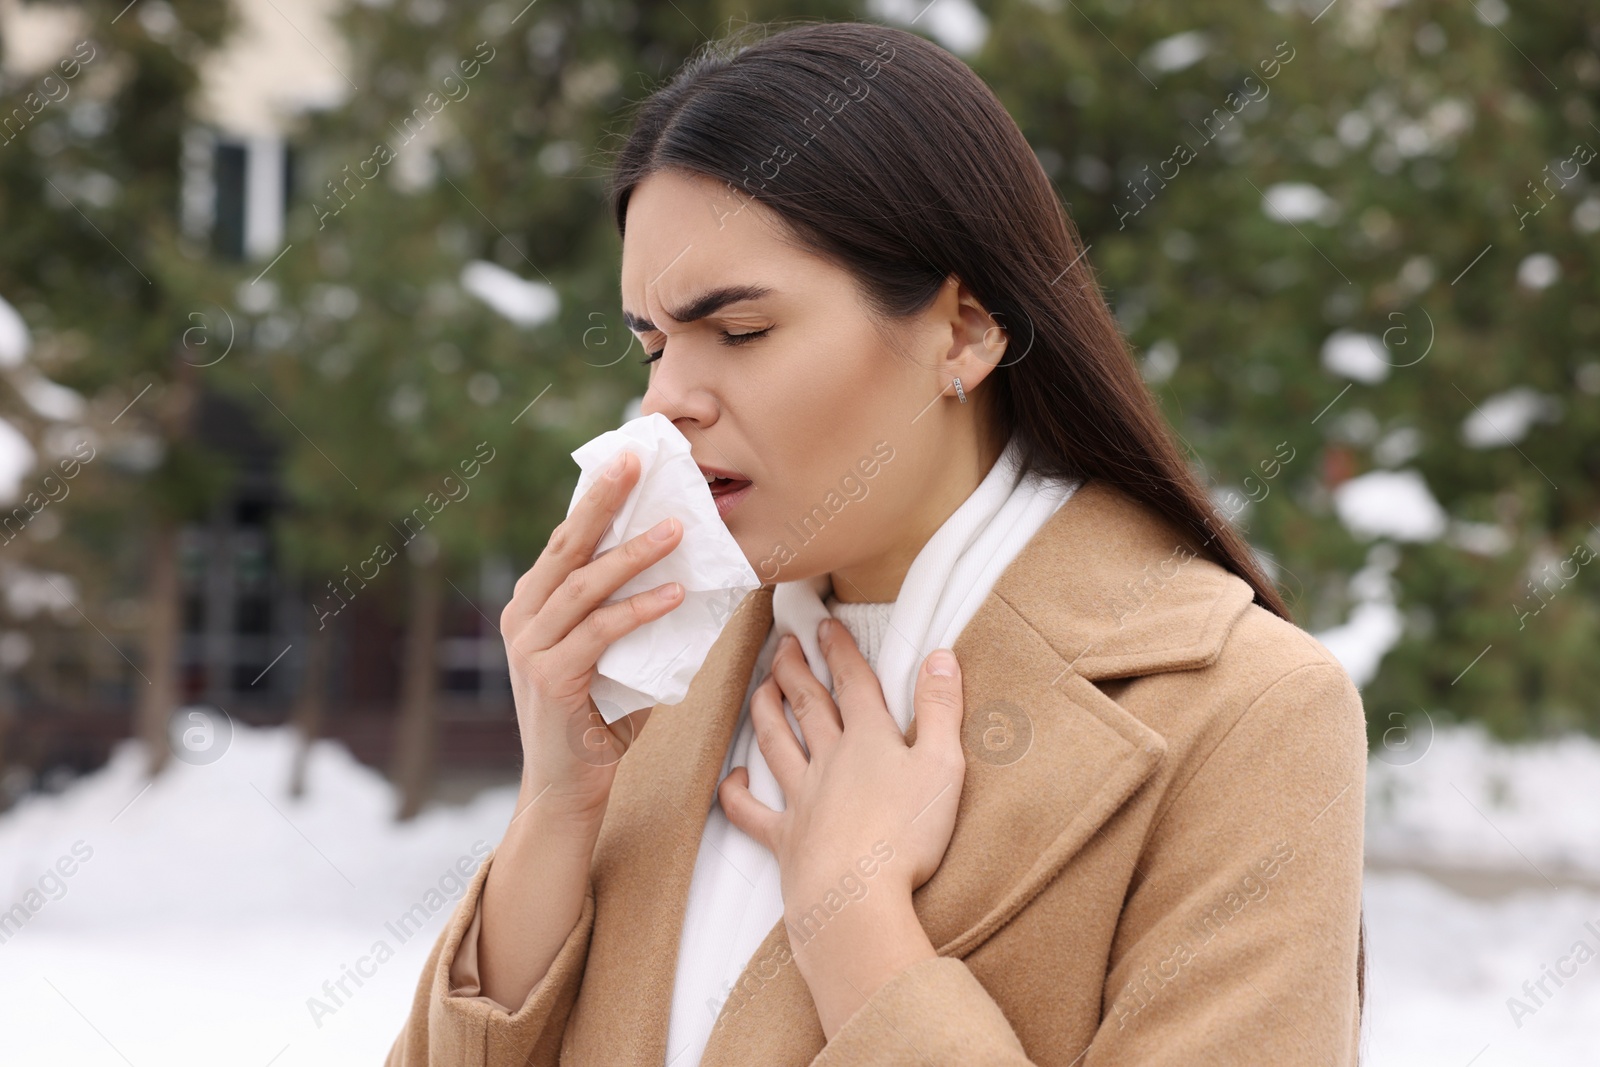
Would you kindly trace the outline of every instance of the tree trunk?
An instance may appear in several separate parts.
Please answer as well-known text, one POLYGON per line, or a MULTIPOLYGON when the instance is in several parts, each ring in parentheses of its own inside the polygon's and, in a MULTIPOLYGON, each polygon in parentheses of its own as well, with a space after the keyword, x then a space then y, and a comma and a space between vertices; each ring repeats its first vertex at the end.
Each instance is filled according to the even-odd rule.
POLYGON ((10 735, 15 727, 16 709, 16 702, 14 698, 15 674, 8 673, 0 677, 0 813, 4 813, 11 805, 11 794, 7 778, 10 767, 10 735))
POLYGON ((153 529, 145 604, 147 616, 142 672, 148 684, 142 686, 137 706, 135 731, 147 750, 147 774, 154 778, 164 768, 170 755, 169 722, 180 698, 178 646, 181 635, 181 609, 179 573, 179 524, 171 519, 157 518, 153 529))
POLYGON ((297 799, 305 793, 307 763, 311 747, 321 734, 325 709, 327 681, 331 656, 332 630, 323 626, 309 631, 305 674, 291 714, 291 721, 296 731, 296 747, 291 773, 290 796, 297 799))
POLYGON ((443 603, 443 560, 436 550, 426 562, 414 561, 410 569, 410 600, 402 680, 401 703, 391 777, 402 799, 396 816, 401 822, 413 818, 429 798, 434 777, 438 690, 437 649, 440 634, 443 603))
MULTIPOLYGON (((146 747, 148 775, 153 778, 166 766, 170 754, 169 723, 182 697, 179 647, 182 635, 182 612, 180 558, 182 519, 157 507, 154 516, 145 603, 147 619, 142 670, 144 682, 135 712, 135 732, 146 747)), ((200 389, 197 368, 183 357, 181 348, 172 352, 172 375, 154 415, 155 424, 169 445, 190 439, 200 389)))

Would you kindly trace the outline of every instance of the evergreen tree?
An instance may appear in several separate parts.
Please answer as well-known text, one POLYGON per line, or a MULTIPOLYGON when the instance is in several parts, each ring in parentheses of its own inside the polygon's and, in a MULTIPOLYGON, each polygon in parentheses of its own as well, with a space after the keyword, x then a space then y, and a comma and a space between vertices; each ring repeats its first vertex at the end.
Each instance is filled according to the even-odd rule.
POLYGON ((1216 485, 1219 517, 1235 516, 1287 588, 1303 626, 1323 632, 1348 618, 1394 618, 1404 629, 1364 693, 1375 747, 1416 711, 1482 720, 1504 736, 1573 725, 1600 728, 1600 665, 1582 651, 1600 639, 1600 594, 1580 562, 1596 551, 1600 328, 1595 272, 1600 211, 1597 112, 1600 17, 1576 4, 1397 5, 1153 3, 995 4, 993 33, 973 62, 1014 112, 1072 210, 1135 350, 1201 471, 1216 485), (1337 521, 1337 492, 1352 477, 1383 469, 1416 473, 1443 511, 1434 528, 1363 536, 1337 521))
MULTIPOLYGON (((36 340, 38 369, 88 399, 89 433, 112 447, 112 456, 93 468, 93 489, 64 501, 66 536, 52 549, 58 561, 88 579, 86 588, 112 592, 131 576, 143 582, 143 646, 124 676, 137 698, 136 732, 146 745, 153 775, 168 757, 167 724, 178 699, 177 644, 179 631, 178 528, 203 512, 226 479, 226 466, 194 445, 192 418, 200 373, 182 344, 186 316, 206 300, 202 253, 179 237, 180 142, 197 84, 197 66, 228 32, 233 12, 213 0, 172 0, 129 13, 126 3, 86 0, 51 6, 76 13, 83 32, 51 71, 6 87, 0 153, 0 293, 19 309, 36 340)), ((106 620, 97 595, 82 607, 86 618, 106 620)), ((41 441, 47 460, 62 450, 41 441)))

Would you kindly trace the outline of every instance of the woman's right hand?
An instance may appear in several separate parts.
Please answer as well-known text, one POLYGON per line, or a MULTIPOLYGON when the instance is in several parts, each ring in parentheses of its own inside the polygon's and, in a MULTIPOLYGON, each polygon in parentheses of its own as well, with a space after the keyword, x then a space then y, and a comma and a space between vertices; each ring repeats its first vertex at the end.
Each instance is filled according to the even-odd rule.
POLYGON ((599 657, 610 644, 641 625, 664 615, 684 600, 682 585, 674 583, 641 592, 614 604, 601 606, 617 589, 673 550, 682 538, 682 522, 674 518, 592 559, 595 548, 637 480, 641 462, 631 452, 623 451, 620 465, 600 477, 553 533, 535 564, 520 579, 500 618, 524 753, 523 789, 532 799, 571 816, 596 820, 603 814, 618 761, 648 720, 651 708, 644 708, 607 725, 590 695, 599 657))

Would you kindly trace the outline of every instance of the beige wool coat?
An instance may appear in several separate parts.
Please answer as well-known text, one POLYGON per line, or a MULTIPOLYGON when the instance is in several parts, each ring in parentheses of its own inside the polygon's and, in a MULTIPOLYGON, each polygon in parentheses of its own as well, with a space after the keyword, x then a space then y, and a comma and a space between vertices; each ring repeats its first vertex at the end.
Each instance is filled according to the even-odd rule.
MULTIPOLYGON (((718 1012, 703 1067, 755 1067, 1292 1064, 1357 1063, 1357 941, 1360 922, 1366 736, 1361 695, 1339 662, 1312 636, 1257 605, 1246 582, 1196 554, 1194 540, 1116 487, 1091 479, 1063 505, 1007 568, 953 646, 962 670, 967 768, 952 839, 939 868, 913 895, 913 907, 937 952, 883 984, 827 1043, 807 987, 791 958, 785 925, 775 924, 718 1012)), ((620 764, 596 848, 581 917, 544 978, 513 1013, 476 994, 477 908, 491 852, 433 947, 387 1067, 664 1066, 669 1008, 687 894, 704 824, 758 652, 772 624, 771 585, 746 596, 678 705, 660 705, 620 764)))

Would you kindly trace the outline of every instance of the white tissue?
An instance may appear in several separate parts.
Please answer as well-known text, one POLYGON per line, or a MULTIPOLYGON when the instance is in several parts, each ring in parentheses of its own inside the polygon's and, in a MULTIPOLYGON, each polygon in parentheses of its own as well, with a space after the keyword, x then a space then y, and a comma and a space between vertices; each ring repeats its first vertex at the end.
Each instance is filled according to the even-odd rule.
POLYGON ((641 625, 612 643, 600 656, 590 694, 607 724, 641 708, 679 703, 731 615, 745 596, 762 584, 719 515, 711 492, 693 459, 689 442, 663 414, 651 413, 592 439, 571 454, 582 469, 567 515, 624 448, 639 457, 642 468, 638 481, 598 544, 596 556, 643 533, 670 515, 683 523, 683 537, 675 549, 620 587, 605 603, 611 604, 675 580, 684 587, 684 599, 664 616, 641 625))

